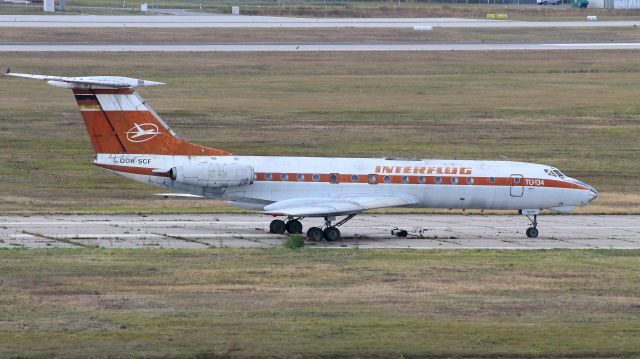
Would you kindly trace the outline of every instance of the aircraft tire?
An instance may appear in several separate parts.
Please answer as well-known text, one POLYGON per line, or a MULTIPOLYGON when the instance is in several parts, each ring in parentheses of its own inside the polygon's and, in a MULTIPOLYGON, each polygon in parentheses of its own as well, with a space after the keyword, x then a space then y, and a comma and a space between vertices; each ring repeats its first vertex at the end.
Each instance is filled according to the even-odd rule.
POLYGON ((273 220, 270 224, 270 233, 279 234, 284 234, 284 233, 286 229, 286 225, 284 221, 275 219, 277 220, 273 220))
POLYGON ((537 228, 533 227, 529 227, 526 232, 527 237, 531 238, 535 238, 538 237, 538 232, 537 228))
POLYGON ((339 229, 335 227, 327 227, 323 232, 323 234, 324 238, 328 241, 336 241, 340 240, 341 235, 339 229))
POLYGON ((323 230, 317 227, 311 227, 307 232, 307 239, 310 241, 321 241, 323 237, 323 230))
POLYGON ((291 220, 286 223, 286 231, 290 234, 301 234, 303 229, 302 223, 300 221, 296 220, 291 220))

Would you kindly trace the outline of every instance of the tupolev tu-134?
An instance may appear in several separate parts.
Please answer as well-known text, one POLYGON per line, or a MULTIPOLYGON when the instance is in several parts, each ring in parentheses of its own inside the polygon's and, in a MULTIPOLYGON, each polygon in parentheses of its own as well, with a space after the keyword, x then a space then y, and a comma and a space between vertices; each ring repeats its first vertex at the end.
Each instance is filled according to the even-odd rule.
POLYGON ((271 233, 303 233, 302 219, 315 217, 324 218, 321 226, 310 227, 306 232, 307 240, 340 240, 339 227, 358 214, 370 209, 390 207, 513 210, 527 216, 531 224, 525 232, 528 237, 538 237, 537 217, 542 208, 567 213, 577 206, 584 206, 596 199, 599 192, 585 183, 565 175, 556 168, 548 165, 508 161, 446 160, 413 160, 382 158, 345 158, 258 156, 237 156, 226 151, 194 144, 178 137, 161 117, 140 97, 134 88, 163 84, 158 82, 115 76, 67 77, 11 73, 6 75, 47 81, 52 86, 73 90, 96 155, 93 164, 136 181, 176 190, 188 196, 227 200, 232 205, 261 212, 276 217, 270 224, 271 233))

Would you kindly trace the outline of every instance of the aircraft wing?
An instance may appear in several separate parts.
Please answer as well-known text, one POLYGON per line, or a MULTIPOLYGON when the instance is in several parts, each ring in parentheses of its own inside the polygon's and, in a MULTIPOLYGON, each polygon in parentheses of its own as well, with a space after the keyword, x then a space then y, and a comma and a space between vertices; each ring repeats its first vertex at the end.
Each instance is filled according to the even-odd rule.
POLYGON ((340 197, 342 198, 299 198, 279 201, 266 206, 263 212, 264 214, 309 217, 316 217, 346 215, 359 213, 369 209, 410 205, 418 203, 418 199, 413 196, 369 195, 371 196, 340 197))

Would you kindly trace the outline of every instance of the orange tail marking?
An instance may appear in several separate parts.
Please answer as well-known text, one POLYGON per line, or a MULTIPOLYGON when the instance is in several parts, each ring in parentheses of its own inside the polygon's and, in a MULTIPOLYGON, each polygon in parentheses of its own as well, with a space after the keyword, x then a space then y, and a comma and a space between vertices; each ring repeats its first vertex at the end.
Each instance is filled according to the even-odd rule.
POLYGON ((231 155, 229 152, 204 146, 193 144, 177 137, 164 121, 157 116, 131 88, 122 88, 120 89, 74 89, 73 91, 84 120, 95 151, 99 153, 123 153, 146 154, 182 155, 231 155))

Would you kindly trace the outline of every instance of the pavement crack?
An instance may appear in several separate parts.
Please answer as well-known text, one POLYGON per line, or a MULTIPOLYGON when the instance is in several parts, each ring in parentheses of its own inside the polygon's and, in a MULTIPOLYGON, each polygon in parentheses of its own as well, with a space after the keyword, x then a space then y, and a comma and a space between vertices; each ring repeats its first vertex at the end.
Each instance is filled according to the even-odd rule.
POLYGON ((86 248, 98 248, 98 246, 94 245, 90 245, 79 242, 72 241, 64 238, 60 238, 49 236, 46 235, 41 233, 35 232, 31 232, 26 230, 22 230, 22 233, 30 235, 41 238, 47 239, 64 243, 69 244, 74 246, 78 246, 86 248))
POLYGON ((153 234, 154 234, 173 239, 188 242, 200 244, 206 246, 211 246, 211 244, 206 242, 180 236, 163 233, 149 232, 153 234))

